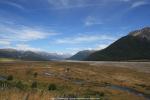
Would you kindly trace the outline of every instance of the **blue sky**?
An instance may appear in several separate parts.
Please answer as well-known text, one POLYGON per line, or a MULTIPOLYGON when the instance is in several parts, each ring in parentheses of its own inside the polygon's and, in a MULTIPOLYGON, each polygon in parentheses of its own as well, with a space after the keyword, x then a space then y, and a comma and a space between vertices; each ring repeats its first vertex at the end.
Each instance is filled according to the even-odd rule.
POLYGON ((87 49, 92 50, 90 49, 99 50, 104 48, 119 38, 125 35, 129 32, 133 30, 142 28, 146 26, 150 26, 150 0, 0 0, 0 48, 12 48, 24 50, 32 50, 52 52, 63 53, 70 53, 72 54, 78 51, 87 49))

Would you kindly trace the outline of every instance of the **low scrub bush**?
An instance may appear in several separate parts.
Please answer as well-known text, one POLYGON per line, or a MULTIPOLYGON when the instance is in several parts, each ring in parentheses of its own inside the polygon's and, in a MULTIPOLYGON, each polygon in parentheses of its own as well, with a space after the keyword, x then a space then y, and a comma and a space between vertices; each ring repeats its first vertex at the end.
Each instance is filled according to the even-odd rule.
POLYGON ((9 81, 13 80, 13 76, 11 75, 10 74, 7 78, 8 82, 9 81))
POLYGON ((34 77, 35 78, 36 78, 38 74, 36 71, 33 75, 34 77))
POLYGON ((25 85, 20 81, 19 81, 16 83, 16 87, 22 90, 25 89, 25 85))
POLYGON ((49 84, 48 89, 49 91, 54 90, 58 89, 57 88, 55 84, 49 84))
POLYGON ((37 88, 37 82, 33 82, 31 85, 31 88, 37 88))

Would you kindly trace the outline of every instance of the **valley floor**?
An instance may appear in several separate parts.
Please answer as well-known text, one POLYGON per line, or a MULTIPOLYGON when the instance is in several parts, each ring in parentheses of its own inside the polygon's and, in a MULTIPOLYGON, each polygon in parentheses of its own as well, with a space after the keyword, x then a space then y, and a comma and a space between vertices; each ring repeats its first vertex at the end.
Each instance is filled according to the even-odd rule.
POLYGON ((0 100, 50 100, 53 98, 93 98, 101 100, 150 100, 150 62, 78 62, 68 61, 54 62, 56 61, 50 62, 46 61, 41 62, 23 61, 8 61, 10 62, 4 61, 6 62, 0 62, 0 100))

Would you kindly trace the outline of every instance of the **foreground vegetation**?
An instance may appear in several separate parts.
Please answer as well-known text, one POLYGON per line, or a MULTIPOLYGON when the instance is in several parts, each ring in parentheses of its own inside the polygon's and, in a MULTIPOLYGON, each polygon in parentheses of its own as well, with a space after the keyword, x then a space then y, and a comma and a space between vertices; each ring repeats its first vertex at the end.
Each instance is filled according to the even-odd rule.
POLYGON ((17 61, 17 59, 5 58, 0 58, 0 62, 6 62, 13 61, 17 61))
MULTIPOLYGON (((52 98, 58 98, 56 97, 67 98, 100 98, 100 100, 144 100, 149 97, 150 93, 150 73, 148 72, 142 72, 138 70, 129 68, 122 67, 118 67, 113 65, 109 65, 109 66, 104 64, 102 65, 92 65, 87 63, 63 62, 29 62, 17 61, 15 62, 0 62, 0 100, 48 100, 52 98), (126 92, 126 88, 117 88, 116 86, 122 87, 126 87, 132 89, 126 92), (138 95, 138 93, 144 95, 138 95)), ((140 66, 143 67, 145 66, 140 66)))

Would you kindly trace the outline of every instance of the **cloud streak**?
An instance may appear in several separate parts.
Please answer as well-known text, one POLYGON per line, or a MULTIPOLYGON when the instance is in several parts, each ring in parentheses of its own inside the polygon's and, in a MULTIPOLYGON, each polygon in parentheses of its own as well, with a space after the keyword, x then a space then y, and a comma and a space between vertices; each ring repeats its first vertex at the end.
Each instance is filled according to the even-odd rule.
POLYGON ((5 22, 7 23, 0 23, 0 46, 4 48, 10 48, 21 49, 22 47, 22 50, 35 50, 33 51, 42 50, 38 48, 34 48, 24 43, 31 42, 37 40, 43 40, 49 38, 49 37, 54 35, 58 35, 59 33, 54 32, 41 27, 35 26, 31 26, 19 25, 15 23, 9 23, 5 22))
POLYGON ((96 3, 94 2, 99 0, 97 0, 90 2, 90 0, 48 0, 48 2, 50 6, 51 9, 52 7, 56 9, 61 9, 76 8, 88 7, 95 6, 99 6, 104 4, 100 3, 96 3))
POLYGON ((11 26, 1 25, 0 28, 0 33, 1 31, 0 38, 1 39, 9 41, 31 41, 40 39, 44 39, 48 37, 49 36, 55 35, 58 33, 52 32, 48 32, 38 28, 32 28, 28 26, 17 26, 19 27, 15 26, 16 27, 11 26))
POLYGON ((19 8, 17 9, 25 10, 25 9, 21 4, 11 1, 6 1, 8 0, 4 1, 1 1, 0 3, 3 3, 12 7, 19 8))
POLYGON ((98 41, 107 40, 115 40, 115 38, 110 36, 104 35, 90 35, 92 36, 88 35, 81 35, 83 36, 74 37, 59 39, 58 38, 55 42, 58 44, 75 44, 86 43, 98 41))
POLYGON ((112 5, 112 3, 120 4, 120 2, 124 3, 128 3, 131 4, 131 8, 137 7, 140 6, 147 4, 148 4, 147 0, 93 0, 91 3, 91 0, 47 0, 49 5, 50 5, 50 8, 59 9, 65 9, 74 8, 89 7, 103 6, 106 7, 112 5))
POLYGON ((1 40, 0 43, 0 45, 5 46, 9 46, 11 43, 10 42, 5 40, 1 40))
POLYGON ((98 19, 92 16, 88 16, 85 20, 85 24, 84 22, 85 26, 100 25, 103 24, 102 21, 101 21, 98 19))
POLYGON ((40 48, 36 48, 29 46, 31 45, 25 44, 17 44, 14 48, 13 46, 14 49, 27 51, 27 50, 34 51, 44 51, 40 48))
POLYGON ((148 2, 144 1, 139 1, 132 3, 131 8, 135 8, 141 6, 149 4, 148 2))

